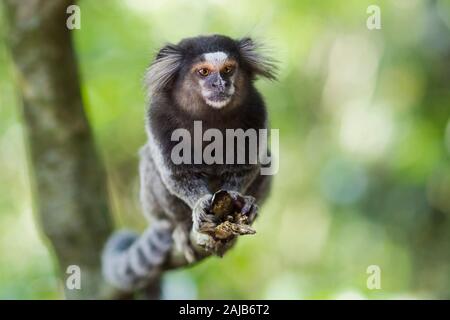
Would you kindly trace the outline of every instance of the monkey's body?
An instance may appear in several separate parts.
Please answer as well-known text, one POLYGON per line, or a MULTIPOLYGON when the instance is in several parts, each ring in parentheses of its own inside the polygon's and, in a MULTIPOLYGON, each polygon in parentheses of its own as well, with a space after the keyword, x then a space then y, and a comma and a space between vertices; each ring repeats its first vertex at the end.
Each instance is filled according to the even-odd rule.
POLYGON ((161 50, 149 71, 149 80, 152 91, 151 102, 146 121, 148 142, 140 151, 140 198, 145 216, 152 222, 150 226, 142 236, 127 232, 117 233, 107 244, 103 258, 104 273, 109 282, 124 289, 131 289, 142 284, 151 276, 158 275, 171 250, 174 243, 187 263, 193 262, 211 251, 213 239, 199 231, 202 224, 216 222, 208 212, 212 194, 222 188, 243 196, 251 224, 258 210, 254 200, 259 204, 266 198, 270 185, 270 175, 260 175, 260 163, 232 164, 174 164, 170 155, 177 142, 172 140, 172 134, 177 129, 185 129, 194 136, 194 121, 201 121, 203 130, 216 129, 225 134, 225 129, 265 129, 267 124, 266 108, 252 81, 257 74, 273 79, 272 66, 266 61, 256 61, 257 56, 247 39, 238 42, 224 36, 211 36, 187 39, 175 46, 170 44, 161 50), (211 72, 211 76, 191 72, 192 66, 208 64, 212 69, 219 59, 224 64, 232 65, 234 72, 211 72), (195 87, 197 79, 202 86, 201 90, 195 87), (215 95, 220 88, 220 94, 215 95))

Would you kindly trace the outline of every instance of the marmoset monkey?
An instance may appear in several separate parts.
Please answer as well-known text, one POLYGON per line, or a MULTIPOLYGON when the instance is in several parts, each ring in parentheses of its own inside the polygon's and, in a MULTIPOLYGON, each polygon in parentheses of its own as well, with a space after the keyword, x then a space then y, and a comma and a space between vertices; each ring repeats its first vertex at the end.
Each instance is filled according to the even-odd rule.
MULTIPOLYGON (((261 163, 230 164, 223 162, 208 164, 195 162, 174 164, 171 156, 177 141, 173 141, 173 131, 181 128, 193 135, 195 121, 201 121, 203 130, 214 129, 225 135, 226 129, 265 129, 267 125, 266 107, 262 98, 252 82, 259 76, 274 80, 276 70, 273 60, 259 52, 259 46, 249 38, 234 40, 226 36, 214 35, 187 38, 175 45, 169 43, 160 50, 146 75, 146 85, 149 91, 150 104, 146 119, 148 142, 140 151, 140 198, 144 213, 152 221, 149 228, 140 236, 131 232, 119 232, 113 235, 106 245, 103 255, 103 272, 108 281, 119 288, 131 290, 143 285, 151 277, 159 274, 169 259, 177 259, 180 265, 194 262, 211 253, 222 253, 234 243, 235 238, 221 245, 213 237, 202 231, 204 225, 213 226, 218 223, 217 218, 209 211, 213 194, 219 190, 226 190, 242 203, 243 210, 250 225, 257 215, 256 203, 261 204, 268 194, 271 175, 260 175, 261 163), (182 253, 182 257, 171 257, 173 243, 182 253)), ((202 140, 200 148, 193 146, 193 153, 202 153, 206 145, 202 140)), ((240 152, 239 146, 230 150, 224 148, 223 152, 240 152)), ((247 160, 250 150, 245 150, 247 160)))

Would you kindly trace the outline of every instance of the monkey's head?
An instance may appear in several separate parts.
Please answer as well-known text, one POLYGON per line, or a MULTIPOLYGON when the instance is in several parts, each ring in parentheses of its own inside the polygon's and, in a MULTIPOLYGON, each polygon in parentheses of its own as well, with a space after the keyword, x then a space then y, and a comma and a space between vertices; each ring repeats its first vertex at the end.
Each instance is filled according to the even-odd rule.
POLYGON ((193 112, 203 109, 231 109, 244 99, 251 83, 258 75, 271 79, 275 79, 275 73, 276 69, 273 60, 263 55, 259 51, 260 46, 249 38, 234 40, 228 37, 219 35, 211 35, 184 39, 176 45, 170 44, 163 47, 158 53, 155 60, 149 68, 146 78, 151 95, 166 92, 170 94, 183 109, 193 112))

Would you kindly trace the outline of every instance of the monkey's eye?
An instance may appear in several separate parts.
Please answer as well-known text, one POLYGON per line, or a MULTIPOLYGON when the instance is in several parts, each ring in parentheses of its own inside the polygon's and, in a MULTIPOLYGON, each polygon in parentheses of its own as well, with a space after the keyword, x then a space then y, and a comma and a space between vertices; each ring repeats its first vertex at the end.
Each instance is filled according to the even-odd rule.
POLYGON ((230 73, 234 70, 232 66, 226 66, 223 70, 223 71, 225 74, 229 74, 230 73))
POLYGON ((201 76, 205 77, 209 75, 210 71, 206 68, 202 68, 198 70, 198 72, 201 76))

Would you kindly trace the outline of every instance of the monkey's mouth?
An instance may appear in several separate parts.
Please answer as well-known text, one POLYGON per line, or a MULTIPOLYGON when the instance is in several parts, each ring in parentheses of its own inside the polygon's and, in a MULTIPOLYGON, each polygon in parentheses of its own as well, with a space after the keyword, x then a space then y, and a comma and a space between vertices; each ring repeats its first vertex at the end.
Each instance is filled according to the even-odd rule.
POLYGON ((232 94, 230 94, 222 92, 217 92, 219 93, 214 93, 210 95, 206 98, 206 103, 214 108, 222 108, 228 104, 231 100, 232 96, 232 94))
POLYGON ((222 101, 230 99, 232 95, 224 92, 217 92, 219 93, 214 93, 209 96, 208 95, 208 100, 215 101, 222 101))

